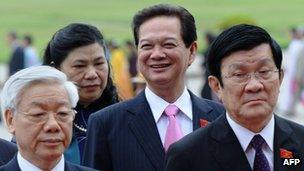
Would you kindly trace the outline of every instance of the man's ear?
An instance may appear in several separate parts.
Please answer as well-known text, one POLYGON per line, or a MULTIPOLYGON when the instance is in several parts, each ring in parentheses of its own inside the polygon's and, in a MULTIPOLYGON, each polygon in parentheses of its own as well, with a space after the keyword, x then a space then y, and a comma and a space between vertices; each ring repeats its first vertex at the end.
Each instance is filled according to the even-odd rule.
POLYGON ((192 64, 196 56, 197 50, 197 43, 195 40, 190 46, 190 53, 188 65, 189 66, 192 64))
POLYGON ((14 118, 15 120, 14 116, 14 113, 12 109, 6 109, 4 115, 6 124, 8 128, 8 130, 11 134, 15 135, 15 128, 14 121, 15 123, 14 118))
POLYGON ((282 82, 284 77, 284 70, 282 69, 278 72, 280 72, 280 76, 279 81, 280 79, 280 86, 282 82))
POLYGON ((222 88, 218 79, 219 78, 217 78, 214 76, 210 76, 209 75, 208 80, 209 85, 213 92, 215 92, 221 102, 222 98, 221 97, 222 95, 221 96, 222 92, 222 88))

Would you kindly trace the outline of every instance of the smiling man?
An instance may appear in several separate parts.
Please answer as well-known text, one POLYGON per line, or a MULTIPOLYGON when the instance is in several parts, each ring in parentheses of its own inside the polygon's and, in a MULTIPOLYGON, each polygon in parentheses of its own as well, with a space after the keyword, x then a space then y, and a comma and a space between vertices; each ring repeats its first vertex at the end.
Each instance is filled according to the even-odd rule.
POLYGON ((286 160, 297 159, 304 163, 304 140, 303 136, 304 132, 304 127, 292 122, 274 115, 273 111, 277 102, 280 87, 283 77, 283 72, 281 68, 282 58, 282 53, 279 46, 264 29, 256 26, 241 24, 228 29, 219 35, 212 44, 208 52, 207 62, 211 75, 208 79, 210 87, 218 96, 223 103, 226 109, 226 115, 223 115, 203 129, 196 131, 175 144, 169 149, 166 167, 168 171, 197 170, 208 170, 212 171, 223 170, 245 171, 250 170, 258 171, 283 170, 304 170, 303 163, 285 165, 286 160))
POLYGON ((98 169, 122 171, 127 170, 133 171, 154 170, 163 171, 165 164, 165 153, 171 144, 199 127, 200 119, 212 121, 225 111, 221 105, 210 101, 198 98, 187 89, 185 83, 185 72, 194 60, 197 50, 195 21, 192 15, 185 8, 167 5, 157 5, 140 10, 133 18, 133 33, 138 52, 138 67, 147 82, 147 88, 132 100, 113 105, 94 114, 90 117, 89 122, 86 148, 84 158, 84 164, 98 169))
POLYGON ((43 170, 50 171, 78 171, 95 170, 75 165, 64 160, 63 153, 70 143, 72 136, 72 125, 75 114, 73 109, 76 105, 79 98, 76 86, 72 82, 68 81, 66 75, 54 68, 46 66, 38 66, 21 70, 10 77, 6 82, 3 88, 1 96, 1 108, 5 118, 6 123, 10 132, 15 136, 18 149, 18 154, 9 162, 0 168, 1 171, 39 171, 43 170))

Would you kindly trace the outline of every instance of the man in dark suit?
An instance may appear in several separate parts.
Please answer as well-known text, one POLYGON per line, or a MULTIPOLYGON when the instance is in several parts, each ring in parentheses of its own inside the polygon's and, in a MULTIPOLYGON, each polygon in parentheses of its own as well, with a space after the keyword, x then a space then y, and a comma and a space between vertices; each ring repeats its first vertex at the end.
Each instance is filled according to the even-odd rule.
POLYGON ((304 170, 303 164, 304 160, 304 127, 295 123, 279 117, 273 113, 277 100, 281 83, 283 78, 283 72, 281 68, 282 58, 282 53, 279 46, 264 29, 256 26, 242 24, 230 28, 220 34, 216 40, 212 43, 207 56, 209 69, 211 74, 208 79, 210 87, 216 92, 226 109, 227 113, 205 127, 194 132, 171 146, 166 157, 166 170, 170 171, 195 170, 216 171, 221 170, 245 171, 250 170, 258 171, 283 170, 304 170))
POLYGON ((17 33, 12 31, 7 34, 7 42, 8 44, 11 48, 11 54, 9 64, 9 76, 22 69, 25 68, 24 61, 24 49, 19 43, 17 39, 17 33))
POLYGON ((87 137, 87 143, 85 148, 84 161, 84 165, 90 166, 98 169, 111 170, 124 170, 141 171, 156 170, 163 171, 165 164, 165 152, 172 142, 176 141, 183 136, 191 132, 199 127, 201 122, 212 121, 225 111, 220 104, 207 100, 200 99, 189 91, 186 87, 185 82, 185 72, 194 60, 197 50, 195 21, 192 15, 185 8, 167 5, 157 5, 139 11, 133 18, 133 30, 135 41, 138 51, 138 62, 139 70, 143 75, 147 82, 147 87, 134 99, 116 104, 102 110, 90 116, 87 137))
MULTIPOLYGON (((66 161, 64 161, 64 170, 62 171, 95 171, 95 169, 90 168, 78 165, 73 164, 73 163, 66 161)), ((2 167, 0 167, 0 171, 21 171, 19 165, 18 160, 16 155, 12 160, 10 160, 7 164, 2 167)))
POLYGON ((54 68, 47 66, 38 66, 21 70, 10 77, 6 82, 3 88, 1 96, 1 109, 10 133, 15 136, 18 149, 18 154, 6 164, 0 167, 0 171, 42 170, 79 171, 87 171, 92 169, 70 163, 64 160, 63 153, 70 143, 72 136, 72 123, 76 113, 71 109, 75 107, 79 98, 77 88, 72 82, 68 81, 65 74, 54 68))
POLYGON ((17 146, 14 144, 10 142, 0 138, 0 166, 4 165, 5 164, 13 158, 17 151, 17 146))

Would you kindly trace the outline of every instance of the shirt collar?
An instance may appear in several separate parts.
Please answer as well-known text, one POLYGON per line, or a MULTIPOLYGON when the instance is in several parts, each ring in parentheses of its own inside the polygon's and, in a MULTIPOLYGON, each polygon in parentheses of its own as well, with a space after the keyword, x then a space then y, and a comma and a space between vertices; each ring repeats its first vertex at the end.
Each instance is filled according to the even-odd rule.
POLYGON ((271 151, 273 151, 274 130, 274 118, 273 114, 271 119, 265 127, 259 133, 255 133, 242 126, 237 123, 232 119, 231 118, 228 113, 226 113, 226 117, 228 122, 238 139, 242 147, 243 151, 246 151, 248 147, 250 142, 254 136, 254 135, 259 134, 263 137, 271 151))
MULTIPOLYGON (((160 97, 158 96, 147 87, 149 86, 146 86, 145 91, 145 95, 152 112, 156 123, 158 121, 162 115, 162 114, 165 109, 170 103, 169 103, 160 97)), ((192 107, 191 98, 189 92, 188 93, 186 86, 181 96, 173 103, 172 104, 176 105, 182 112, 184 114, 191 120, 192 120, 192 107)))
MULTIPOLYGON (((36 171, 42 171, 42 170, 27 160, 21 156, 20 152, 18 152, 17 156, 17 160, 20 168, 21 170, 22 171, 29 171, 27 170, 36 171)), ((52 169, 50 170, 53 171, 64 171, 65 164, 64 161, 64 157, 63 154, 60 160, 56 166, 52 169)))

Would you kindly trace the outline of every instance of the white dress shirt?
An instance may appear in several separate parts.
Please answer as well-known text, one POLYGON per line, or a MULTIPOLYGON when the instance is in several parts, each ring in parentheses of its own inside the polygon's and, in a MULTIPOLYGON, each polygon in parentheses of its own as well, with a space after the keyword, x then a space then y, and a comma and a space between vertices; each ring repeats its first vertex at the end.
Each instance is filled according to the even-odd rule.
MULTIPOLYGON (((18 152, 17 156, 17 160, 20 168, 21 170, 22 171, 42 171, 41 169, 31 163, 27 160, 23 158, 19 152, 18 152)), ((60 160, 56 166, 52 169, 49 171, 64 171, 65 164, 64 161, 64 157, 63 154, 60 160)))
POLYGON ((270 170, 273 170, 273 151, 274 131, 274 118, 273 114, 272 117, 268 124, 258 133, 255 133, 242 126, 237 123, 230 117, 228 113, 226 113, 227 120, 228 122, 235 134, 242 147, 242 148, 245 153, 251 167, 252 169, 253 167, 255 155, 255 151, 254 148, 250 145, 249 145, 254 135, 259 134, 263 137, 266 142, 266 145, 264 142, 262 149, 262 150, 266 157, 268 161, 270 168, 270 170))
MULTIPOLYGON (((164 144, 167 127, 169 123, 169 121, 168 117, 163 114, 166 107, 170 104, 163 99, 154 93, 147 87, 145 89, 145 95, 155 120, 162 143, 164 144)), ((193 130, 192 116, 193 116, 192 108, 192 104, 190 95, 186 87, 185 87, 183 92, 181 96, 173 103, 170 103, 172 104, 176 105, 180 110, 176 117, 177 120, 180 125, 182 131, 184 136, 192 132, 193 130)))

